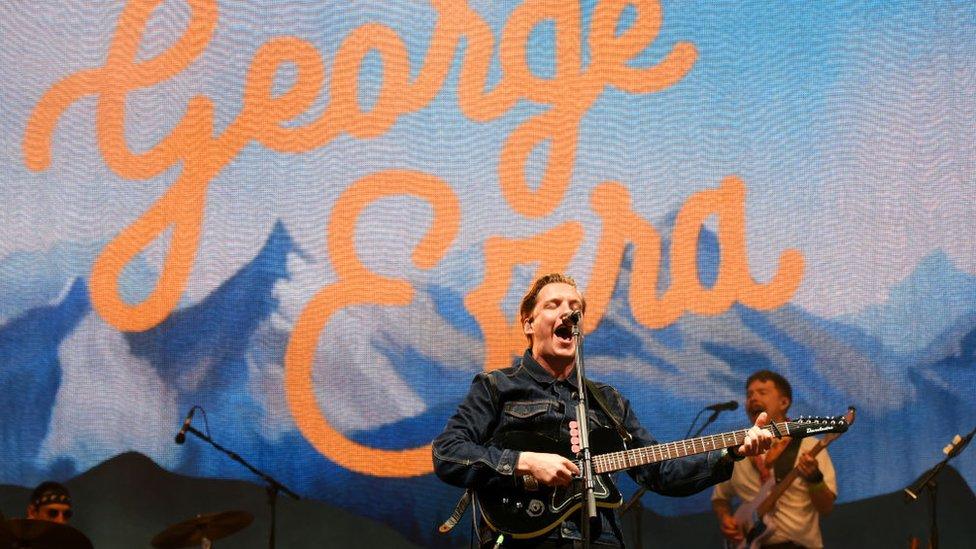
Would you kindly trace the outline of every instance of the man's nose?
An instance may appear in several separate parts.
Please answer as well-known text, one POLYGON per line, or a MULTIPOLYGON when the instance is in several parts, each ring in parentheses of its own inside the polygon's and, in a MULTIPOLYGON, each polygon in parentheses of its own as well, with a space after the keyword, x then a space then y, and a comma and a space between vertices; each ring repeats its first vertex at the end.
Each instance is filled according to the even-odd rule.
POLYGON ((560 306, 558 310, 561 318, 563 318, 574 312, 575 308, 571 305, 567 303, 560 306))

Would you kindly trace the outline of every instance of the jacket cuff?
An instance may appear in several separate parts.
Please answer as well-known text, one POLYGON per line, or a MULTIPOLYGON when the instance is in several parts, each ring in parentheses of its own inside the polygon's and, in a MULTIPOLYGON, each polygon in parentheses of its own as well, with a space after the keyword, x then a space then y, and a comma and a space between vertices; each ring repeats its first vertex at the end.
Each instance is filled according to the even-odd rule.
POLYGON ((501 454, 500 458, 496 467, 496 471, 500 474, 506 476, 510 476, 514 475, 517 463, 520 456, 520 452, 508 449, 504 449, 501 454))
POLYGON ((735 450, 735 446, 731 447, 728 447, 722 450, 731 460, 737 462, 743 460, 745 456, 738 454, 735 450))
POLYGON ((731 477, 734 464, 737 461, 727 449, 709 452, 707 456, 707 461, 711 471, 715 474, 726 479, 731 477))

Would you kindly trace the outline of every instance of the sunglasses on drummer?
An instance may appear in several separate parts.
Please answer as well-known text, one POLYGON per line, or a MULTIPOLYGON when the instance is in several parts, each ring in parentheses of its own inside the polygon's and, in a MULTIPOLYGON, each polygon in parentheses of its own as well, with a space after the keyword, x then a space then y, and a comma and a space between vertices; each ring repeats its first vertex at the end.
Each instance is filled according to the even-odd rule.
POLYGON ((64 510, 51 508, 44 511, 46 515, 49 519, 56 519, 59 515, 63 516, 65 520, 69 520, 73 517, 73 513, 71 509, 64 510))

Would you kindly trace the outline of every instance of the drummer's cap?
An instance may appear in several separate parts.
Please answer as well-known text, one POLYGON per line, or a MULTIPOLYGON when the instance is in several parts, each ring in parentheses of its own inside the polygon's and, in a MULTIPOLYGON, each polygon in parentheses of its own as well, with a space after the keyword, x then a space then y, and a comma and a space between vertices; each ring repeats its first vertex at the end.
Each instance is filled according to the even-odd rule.
POLYGON ((46 481, 37 486, 32 493, 30 503, 33 507, 38 508, 44 505, 56 503, 71 505, 71 497, 69 492, 66 487, 59 483, 51 481, 46 481))

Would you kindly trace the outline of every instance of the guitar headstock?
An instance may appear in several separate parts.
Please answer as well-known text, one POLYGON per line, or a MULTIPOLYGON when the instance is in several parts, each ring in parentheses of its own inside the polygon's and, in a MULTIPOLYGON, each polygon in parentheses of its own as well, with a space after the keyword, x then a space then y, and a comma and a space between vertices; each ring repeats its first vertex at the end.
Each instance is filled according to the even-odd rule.
POLYGON ((837 416, 802 416, 796 419, 786 422, 787 427, 789 431, 789 435, 796 438, 800 438, 820 434, 840 434, 846 432, 854 420, 855 414, 855 410, 852 406, 845 415, 837 416))
POLYGON ((849 426, 853 424, 855 420, 856 416, 856 408, 853 406, 849 406, 848 411, 843 417, 849 426))

